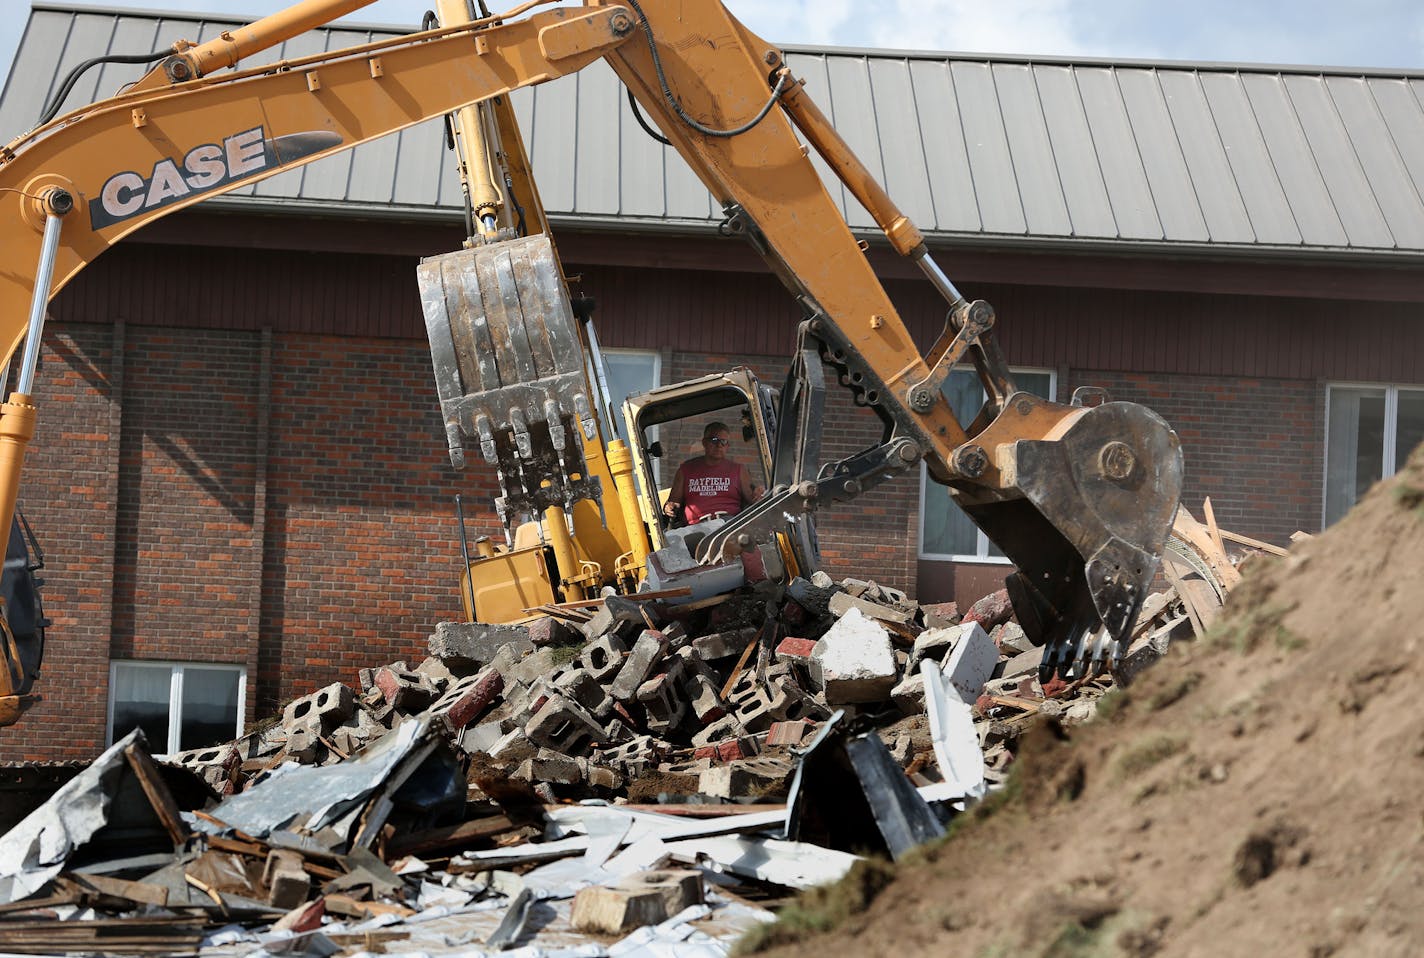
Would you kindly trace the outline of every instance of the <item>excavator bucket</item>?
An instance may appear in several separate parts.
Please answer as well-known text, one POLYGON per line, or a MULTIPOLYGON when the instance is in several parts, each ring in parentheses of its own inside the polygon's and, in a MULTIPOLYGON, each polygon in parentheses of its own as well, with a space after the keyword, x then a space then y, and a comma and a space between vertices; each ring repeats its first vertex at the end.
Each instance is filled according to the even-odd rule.
POLYGON ((484 461, 497 470, 502 495, 494 503, 507 532, 520 519, 541 517, 551 505, 571 511, 574 502, 585 499, 601 502, 601 483, 587 474, 580 440, 596 439, 595 403, 589 393, 579 330, 555 251, 547 235, 537 234, 430 257, 419 264, 418 278, 438 393, 453 466, 464 468, 466 449, 478 449, 484 461))
POLYGON ((1134 403, 1112 402, 1086 410, 1069 420, 1065 432, 1050 438, 1016 440, 1012 445, 1015 485, 1022 498, 962 504, 968 514, 1018 568, 1007 582, 1018 620, 1034 643, 1046 645, 1042 676, 1092 673, 1115 663, 1158 570, 1162 549, 1178 507, 1183 470, 1179 439, 1166 422, 1148 408, 1134 403))

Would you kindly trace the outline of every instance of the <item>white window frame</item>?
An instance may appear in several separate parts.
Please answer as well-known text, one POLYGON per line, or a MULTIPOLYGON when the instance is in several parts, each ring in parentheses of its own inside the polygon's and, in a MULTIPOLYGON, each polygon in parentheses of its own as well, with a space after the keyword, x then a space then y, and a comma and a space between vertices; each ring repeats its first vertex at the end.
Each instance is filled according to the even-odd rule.
POLYGON ((241 737, 244 732, 246 697, 246 667, 230 663, 186 662, 155 660, 114 659, 110 661, 109 687, 105 742, 112 744, 114 739, 114 717, 115 699, 113 691, 116 685, 117 670, 120 666, 169 670, 170 675, 169 696, 169 740, 160 747, 158 743, 149 743, 150 749, 160 757, 178 752, 181 741, 183 692, 182 677, 184 668, 230 671, 238 673, 238 704, 234 739, 241 737))
POLYGON ((1393 476, 1398 470, 1397 432, 1398 428, 1398 402, 1400 390, 1415 392, 1424 392, 1424 384, 1397 384, 1370 382, 1341 381, 1326 383, 1322 447, 1320 499, 1321 503, 1320 524, 1321 529, 1327 528, 1328 500, 1328 470, 1330 447, 1331 398, 1334 389, 1360 389, 1383 390, 1385 403, 1383 430, 1384 435, 1381 462, 1381 480, 1393 476))
MULTIPOLYGON (((920 468, 920 489, 918 502, 917 541, 917 555, 920 560, 1012 566, 1012 562, 1008 557, 988 555, 988 536, 976 526, 976 544, 977 554, 958 554, 926 553, 925 548, 925 525, 926 511, 924 507, 927 490, 932 487, 947 495, 944 487, 928 479, 928 470, 922 461, 920 468)), ((1050 368, 1028 367, 1011 367, 1011 375, 1036 374, 1047 374, 1049 378, 1049 400, 1055 399, 1058 392, 1057 371, 1050 368)))

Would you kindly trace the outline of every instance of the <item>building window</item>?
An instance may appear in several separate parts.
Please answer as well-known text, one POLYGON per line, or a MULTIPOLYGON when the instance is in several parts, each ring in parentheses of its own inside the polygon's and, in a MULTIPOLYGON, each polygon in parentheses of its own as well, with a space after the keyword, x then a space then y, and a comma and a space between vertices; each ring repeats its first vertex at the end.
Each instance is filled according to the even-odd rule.
POLYGON ((626 428, 622 414, 623 401, 630 395, 648 391, 660 384, 660 356, 656 351, 625 349, 602 349, 602 354, 611 412, 599 402, 600 420, 608 439, 617 438, 627 441, 626 428))
MULTIPOLYGON (((928 478, 927 470, 921 465, 920 526, 920 558, 936 560, 1006 562, 1003 554, 951 499, 946 488, 928 478)), ((961 423, 971 422, 985 400, 985 393, 973 368, 954 368, 941 389, 961 423)), ((1046 399, 1053 400, 1056 386, 1055 374, 1048 370, 1015 370, 1013 374, 1018 389, 1046 399)))
POLYGON ((142 728, 151 751, 166 754, 225 743, 241 735, 245 697, 245 669, 239 666, 214 664, 116 661, 111 663, 109 707, 109 744, 128 734, 135 727, 142 728))
POLYGON ((1375 482, 1392 475, 1424 437, 1424 388, 1386 386, 1332 385, 1327 388, 1327 414, 1324 525, 1328 526, 1343 516, 1375 482))

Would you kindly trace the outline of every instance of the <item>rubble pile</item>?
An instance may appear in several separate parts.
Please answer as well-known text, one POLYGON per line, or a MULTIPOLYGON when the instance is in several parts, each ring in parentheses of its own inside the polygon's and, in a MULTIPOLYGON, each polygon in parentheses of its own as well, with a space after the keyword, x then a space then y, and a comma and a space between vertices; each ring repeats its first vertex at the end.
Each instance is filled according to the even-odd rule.
MULTIPOLYGON (((478 953, 526 944, 583 955, 656 954, 657 941, 701 941, 719 955, 746 929, 773 916, 761 904, 843 876, 865 852, 897 857, 942 833, 946 819, 1004 778, 1019 734, 1040 715, 1069 723, 1089 720, 1113 677, 1041 681, 1042 650, 1029 644, 1003 591, 986 597, 961 615, 954 604, 921 605, 885 585, 819 574, 783 585, 762 582, 707 599, 689 600, 674 590, 566 604, 524 626, 443 623, 430 638, 428 658, 360 670, 358 691, 337 682, 287 704, 278 719, 228 744, 169 757, 213 789, 203 806, 179 810, 135 733, 119 743, 5 836, 0 857, 0 933, 10 951, 57 942, 105 950, 262 948, 331 953, 384 939, 420 939, 420 951, 478 953)), ((1118 674, 1127 679, 1195 628, 1176 587, 1151 596, 1118 674)))

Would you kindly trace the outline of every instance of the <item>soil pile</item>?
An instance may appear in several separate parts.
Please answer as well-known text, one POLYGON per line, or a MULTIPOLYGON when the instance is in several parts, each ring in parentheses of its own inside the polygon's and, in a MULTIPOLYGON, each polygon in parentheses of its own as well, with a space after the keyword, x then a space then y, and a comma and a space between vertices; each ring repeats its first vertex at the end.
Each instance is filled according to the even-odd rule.
MULTIPOLYGON (((1420 650, 1424 639, 1424 452, 1422 447, 1396 477, 1377 486, 1345 520, 1278 560, 1252 561, 1214 630, 1201 641, 1181 645, 1135 685, 1106 699, 1098 721, 1068 730, 1047 725, 1025 746, 1009 789, 955 827, 949 840, 899 868, 890 883, 859 878, 863 894, 821 895, 820 907, 852 912, 830 933, 809 936, 774 953, 788 955, 1138 956, 1419 955, 1424 947, 1424 703, 1420 650)), ((824 922, 810 900, 787 916, 788 932, 824 922)))

